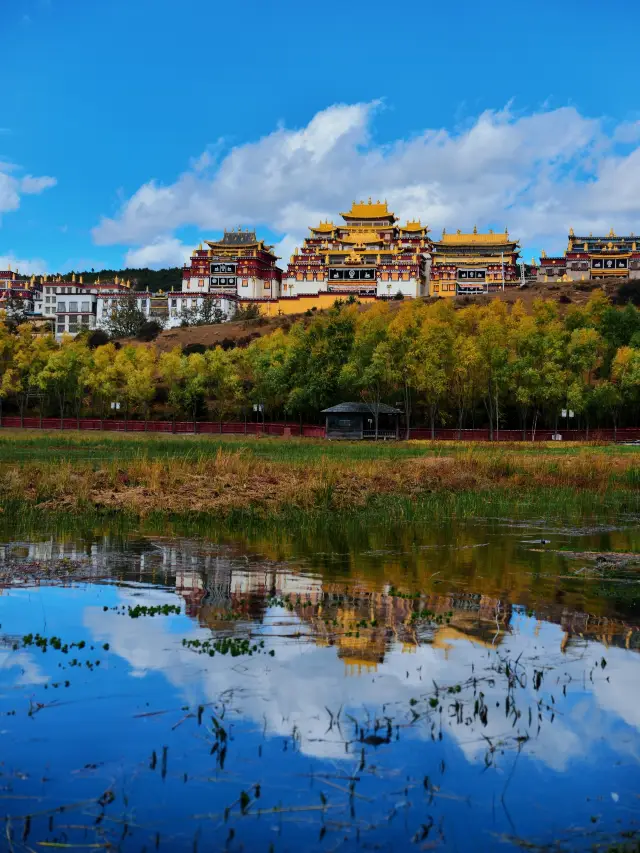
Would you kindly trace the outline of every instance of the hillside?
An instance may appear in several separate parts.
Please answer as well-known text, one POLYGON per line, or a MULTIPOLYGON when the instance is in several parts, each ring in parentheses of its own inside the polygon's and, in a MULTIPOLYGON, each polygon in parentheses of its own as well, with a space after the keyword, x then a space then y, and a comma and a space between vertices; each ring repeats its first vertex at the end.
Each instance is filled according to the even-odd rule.
MULTIPOLYGON (((213 325, 180 328, 162 331, 154 343, 162 351, 193 346, 214 347, 220 345, 224 348, 247 345, 254 339, 270 333, 278 328, 288 329, 292 323, 305 318, 306 314, 292 315, 246 320, 213 325)), ((454 305, 460 308, 470 304, 483 304, 494 299, 512 304, 519 299, 529 311, 536 299, 554 300, 558 303, 562 312, 571 306, 580 306, 586 303, 592 291, 601 285, 595 282, 580 282, 575 284, 557 283, 537 283, 525 288, 506 291, 492 296, 454 298, 454 305)), ((615 304, 625 304, 628 300, 640 305, 640 283, 631 282, 622 286, 610 285, 604 288, 615 304)), ((391 310, 397 310, 404 302, 391 300, 390 304, 391 310)), ((368 305, 362 305, 360 310, 367 310, 368 305)))
POLYGON ((246 346, 254 339, 269 334, 279 328, 288 329, 294 321, 301 319, 301 315, 290 315, 286 317, 262 318, 251 320, 242 320, 218 324, 176 328, 163 331, 154 341, 154 345, 161 351, 169 351, 177 347, 182 348, 196 346, 212 347, 221 346, 226 349, 232 348, 236 346, 246 346))

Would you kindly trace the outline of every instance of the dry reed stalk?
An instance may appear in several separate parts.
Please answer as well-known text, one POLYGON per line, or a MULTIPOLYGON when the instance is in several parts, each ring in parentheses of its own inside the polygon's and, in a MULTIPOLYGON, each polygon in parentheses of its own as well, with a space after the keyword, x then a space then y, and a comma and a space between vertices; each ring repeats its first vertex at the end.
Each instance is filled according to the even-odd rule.
POLYGON ((42 503, 53 508, 92 506, 126 510, 142 515, 155 511, 226 513, 234 509, 257 508, 267 512, 291 505, 306 510, 321 507, 339 510, 362 506, 377 494, 416 497, 428 492, 467 492, 511 488, 565 488, 601 492, 616 486, 626 473, 637 467, 634 455, 616 456, 586 452, 566 458, 546 452, 532 456, 501 448, 490 451, 467 447, 457 454, 398 459, 335 460, 324 455, 303 465, 271 461, 239 450, 220 448, 214 456, 199 455, 189 459, 151 460, 145 457, 95 466, 88 462, 31 462, 0 465, 0 498, 42 503))

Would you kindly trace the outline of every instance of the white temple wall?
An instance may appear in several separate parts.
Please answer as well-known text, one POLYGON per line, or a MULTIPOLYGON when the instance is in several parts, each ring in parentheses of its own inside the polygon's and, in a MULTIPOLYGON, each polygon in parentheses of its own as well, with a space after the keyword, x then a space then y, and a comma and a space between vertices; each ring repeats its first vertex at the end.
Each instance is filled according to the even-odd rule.
POLYGON ((392 281, 383 281, 378 278, 377 285, 377 295, 380 297, 393 297, 400 291, 406 298, 415 298, 418 296, 423 295, 420 282, 413 278, 408 280, 392 281))
POLYGON ((313 280, 304 280, 300 281, 294 278, 283 278, 281 296, 287 297, 301 295, 315 295, 319 292, 327 291, 329 282, 325 279, 313 280), (285 283, 287 286, 285 291, 284 287, 285 283))

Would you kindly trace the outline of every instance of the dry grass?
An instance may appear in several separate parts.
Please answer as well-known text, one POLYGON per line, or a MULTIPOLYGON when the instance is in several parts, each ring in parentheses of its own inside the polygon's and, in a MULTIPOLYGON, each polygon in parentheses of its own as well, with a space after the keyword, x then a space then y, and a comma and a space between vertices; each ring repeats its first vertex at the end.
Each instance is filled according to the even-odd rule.
POLYGON ((513 489, 521 493, 547 487, 603 494, 615 488, 639 493, 640 477, 635 455, 606 455, 589 450, 565 458, 542 452, 531 456, 513 451, 468 450, 457 454, 399 459, 339 460, 325 456, 303 465, 265 459, 244 452, 219 448, 216 455, 188 459, 152 460, 144 457, 123 462, 43 462, 7 463, 0 467, 0 499, 24 501, 51 510, 72 510, 90 507, 131 512, 140 516, 159 511, 175 513, 205 512, 224 515, 236 509, 252 508, 268 514, 289 506, 307 510, 322 508, 338 510, 361 507, 377 496, 417 497, 429 493, 455 493, 513 489))

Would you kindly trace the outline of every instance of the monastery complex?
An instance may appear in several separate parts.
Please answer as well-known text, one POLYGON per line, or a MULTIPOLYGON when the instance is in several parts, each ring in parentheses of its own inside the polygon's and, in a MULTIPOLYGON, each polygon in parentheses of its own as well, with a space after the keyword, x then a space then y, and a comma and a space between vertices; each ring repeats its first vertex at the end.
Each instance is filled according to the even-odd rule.
POLYGON ((183 270, 181 290, 167 293, 133 292, 129 282, 120 280, 86 283, 74 275, 70 281, 44 276, 26 281, 10 270, 0 273, 0 306, 9 312, 18 301, 28 313, 51 321, 57 337, 103 326, 119 301, 134 297, 138 308, 148 319, 158 319, 166 328, 178 327, 196 312, 215 307, 218 319, 230 319, 239 307, 255 304, 264 315, 291 314, 329 307, 339 298, 355 297, 362 302, 398 298, 474 296, 518 288, 534 281, 562 282, 640 278, 640 252, 634 235, 620 236, 611 231, 605 236, 578 236, 570 229, 565 254, 548 258, 543 251, 538 262, 523 263, 519 242, 506 231, 443 232, 439 240, 432 237, 429 228, 418 220, 408 220, 402 225, 384 201, 353 201, 351 209, 340 214, 341 222, 323 221, 309 228, 309 235, 284 266, 269 245, 250 230, 227 230, 221 239, 200 244, 183 270))

